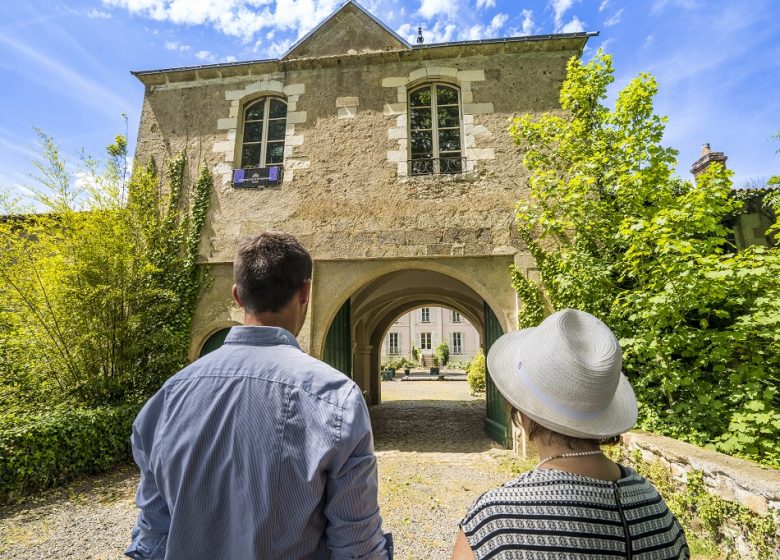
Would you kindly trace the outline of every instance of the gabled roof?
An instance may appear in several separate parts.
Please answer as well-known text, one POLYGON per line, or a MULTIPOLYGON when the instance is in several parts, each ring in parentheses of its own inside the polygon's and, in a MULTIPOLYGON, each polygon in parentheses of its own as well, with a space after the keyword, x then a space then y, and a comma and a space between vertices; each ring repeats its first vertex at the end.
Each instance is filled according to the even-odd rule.
POLYGON ((282 58, 282 60, 320 57, 411 49, 411 47, 405 40, 353 0, 348 0, 342 6, 293 45, 282 58))

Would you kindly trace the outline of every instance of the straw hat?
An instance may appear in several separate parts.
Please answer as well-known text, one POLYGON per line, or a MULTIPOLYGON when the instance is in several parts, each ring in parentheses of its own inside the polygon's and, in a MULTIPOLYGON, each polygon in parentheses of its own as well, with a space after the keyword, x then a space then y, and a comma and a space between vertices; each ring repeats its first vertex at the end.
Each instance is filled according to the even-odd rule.
POLYGON ((498 339, 490 348, 487 359, 490 376, 499 390, 514 407, 541 425, 558 433, 581 438, 598 439, 618 435, 633 427, 637 418, 637 404, 633 390, 622 371, 621 349, 615 335, 603 322, 588 313, 572 309, 564 309, 549 316, 537 327, 507 333, 498 339))

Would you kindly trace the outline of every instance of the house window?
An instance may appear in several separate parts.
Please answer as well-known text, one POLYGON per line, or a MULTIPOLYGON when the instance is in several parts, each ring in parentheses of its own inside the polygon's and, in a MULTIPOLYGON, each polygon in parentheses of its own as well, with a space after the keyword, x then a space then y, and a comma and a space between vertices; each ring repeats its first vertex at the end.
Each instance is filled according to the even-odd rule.
POLYGON ((452 354, 457 355, 463 354, 463 334, 459 332, 451 333, 451 346, 452 354))
POLYGON ((425 350, 432 350, 431 337, 431 333, 420 333, 420 349, 425 350))
POLYGON ((399 333, 395 332, 391 332, 389 335, 389 353, 394 355, 400 353, 400 337, 399 333))
POLYGON ((421 308, 421 322, 424 323, 430 323, 430 308, 424 307, 425 308, 421 308))
POLYGON ((461 321, 461 316, 459 312, 452 310, 451 313, 451 321, 454 323, 460 323, 461 321))
POLYGON ((454 86, 437 83, 424 85, 412 90, 409 94, 410 159, 409 164, 410 175, 452 174, 463 172, 459 90, 454 86))
POLYGON ((284 157, 284 144, 286 125, 287 104, 282 99, 271 97, 263 97, 248 105, 244 111, 243 129, 241 149, 241 168, 261 168, 282 166, 284 157))

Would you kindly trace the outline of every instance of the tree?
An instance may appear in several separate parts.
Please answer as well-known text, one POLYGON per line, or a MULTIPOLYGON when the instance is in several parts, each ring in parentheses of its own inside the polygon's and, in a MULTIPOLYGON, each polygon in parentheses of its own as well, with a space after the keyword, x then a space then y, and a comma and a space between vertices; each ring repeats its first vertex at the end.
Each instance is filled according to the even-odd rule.
POLYGON ((0 223, 0 300, 0 346, 6 348, 5 359, 0 359, 0 399, 36 402, 75 401, 89 406, 140 399, 157 389, 162 381, 186 363, 192 315, 201 285, 206 279, 197 263, 197 248, 208 205, 212 178, 205 167, 194 185, 191 202, 184 187, 186 157, 182 154, 169 161, 164 190, 153 164, 137 169, 130 181, 126 182, 127 143, 121 135, 109 146, 107 163, 83 157, 76 182, 54 139, 39 131, 41 157, 33 163, 38 170, 36 196, 49 213, 17 215, 0 223))
POLYGON ((730 172, 715 164, 694 185, 673 175, 677 152, 661 145, 665 120, 652 111, 657 84, 648 74, 640 74, 620 92, 613 110, 603 105, 613 72, 611 57, 599 52, 587 65, 572 58, 561 94, 562 113, 520 116, 510 129, 523 152, 523 162, 530 172, 530 195, 517 204, 518 228, 540 270, 541 282, 535 283, 513 269, 513 282, 524 304, 520 326, 533 326, 548 312, 570 306, 588 311, 606 321, 622 339, 625 372, 631 379, 640 401, 640 426, 720 450, 776 464, 780 463, 780 422, 776 382, 780 356, 780 256, 777 249, 754 247, 737 254, 728 241, 730 231, 723 224, 740 203, 731 196, 730 172))
POLYGON ((449 360, 450 352, 448 344, 443 341, 434 349, 434 354, 438 359, 439 363, 442 367, 446 366, 449 360))
MULTIPOLYGON (((769 185, 776 186, 780 186, 780 174, 773 176, 767 181, 768 186, 769 185)), ((780 140, 780 131, 773 136, 774 139, 779 140, 780 140)), ((776 153, 780 154, 780 148, 776 149, 776 153)))

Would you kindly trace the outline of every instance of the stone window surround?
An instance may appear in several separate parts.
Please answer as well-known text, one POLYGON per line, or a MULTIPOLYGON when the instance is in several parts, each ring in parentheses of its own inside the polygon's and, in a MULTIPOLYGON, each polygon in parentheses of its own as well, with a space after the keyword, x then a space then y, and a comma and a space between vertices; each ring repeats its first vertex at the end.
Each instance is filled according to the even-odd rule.
POLYGON ((452 355, 463 355, 463 341, 464 337, 463 333, 459 332, 451 332, 452 355), (457 339, 457 344, 455 343, 457 339))
POLYGON ((304 144, 304 134, 296 134, 296 124, 305 124, 307 117, 306 111, 297 111, 297 104, 301 95, 305 93, 305 84, 301 83, 284 85, 284 73, 273 73, 258 76, 258 80, 249 83, 240 89, 225 91, 225 99, 231 102, 228 118, 218 118, 217 129, 225 132, 225 140, 215 143, 212 151, 223 154, 224 160, 216 166, 216 174, 221 176, 224 187, 230 187, 232 180, 232 172, 238 163, 236 154, 240 152, 240 137, 239 130, 242 124, 243 109, 251 102, 261 97, 272 96, 283 98, 287 104, 287 117, 284 150, 284 175, 283 182, 287 183, 293 180, 294 170, 307 168, 311 165, 309 158, 295 157, 295 148, 304 144))
POLYGON ((396 118, 395 126, 388 128, 388 140, 397 141, 398 149, 387 151, 387 161, 397 164, 397 177, 408 177, 409 142, 408 119, 408 90, 428 82, 451 83, 460 89, 462 127, 463 127, 463 145, 466 162, 465 172, 475 171, 477 161, 495 159, 494 148, 476 148, 476 138, 491 134, 486 127, 474 124, 474 115, 495 113, 493 103, 475 103, 472 90, 472 83, 485 80, 485 70, 460 70, 456 68, 430 65, 415 69, 406 76, 387 77, 382 80, 382 88, 396 88, 396 103, 386 103, 383 112, 385 116, 396 118))
POLYGON ((432 333, 428 332, 420 332, 420 350, 432 350, 432 333))
POLYGON ((400 354, 401 344, 401 338, 400 333, 394 332, 390 332, 388 340, 388 353, 392 355, 400 354), (395 338, 395 341, 392 339, 395 338))

